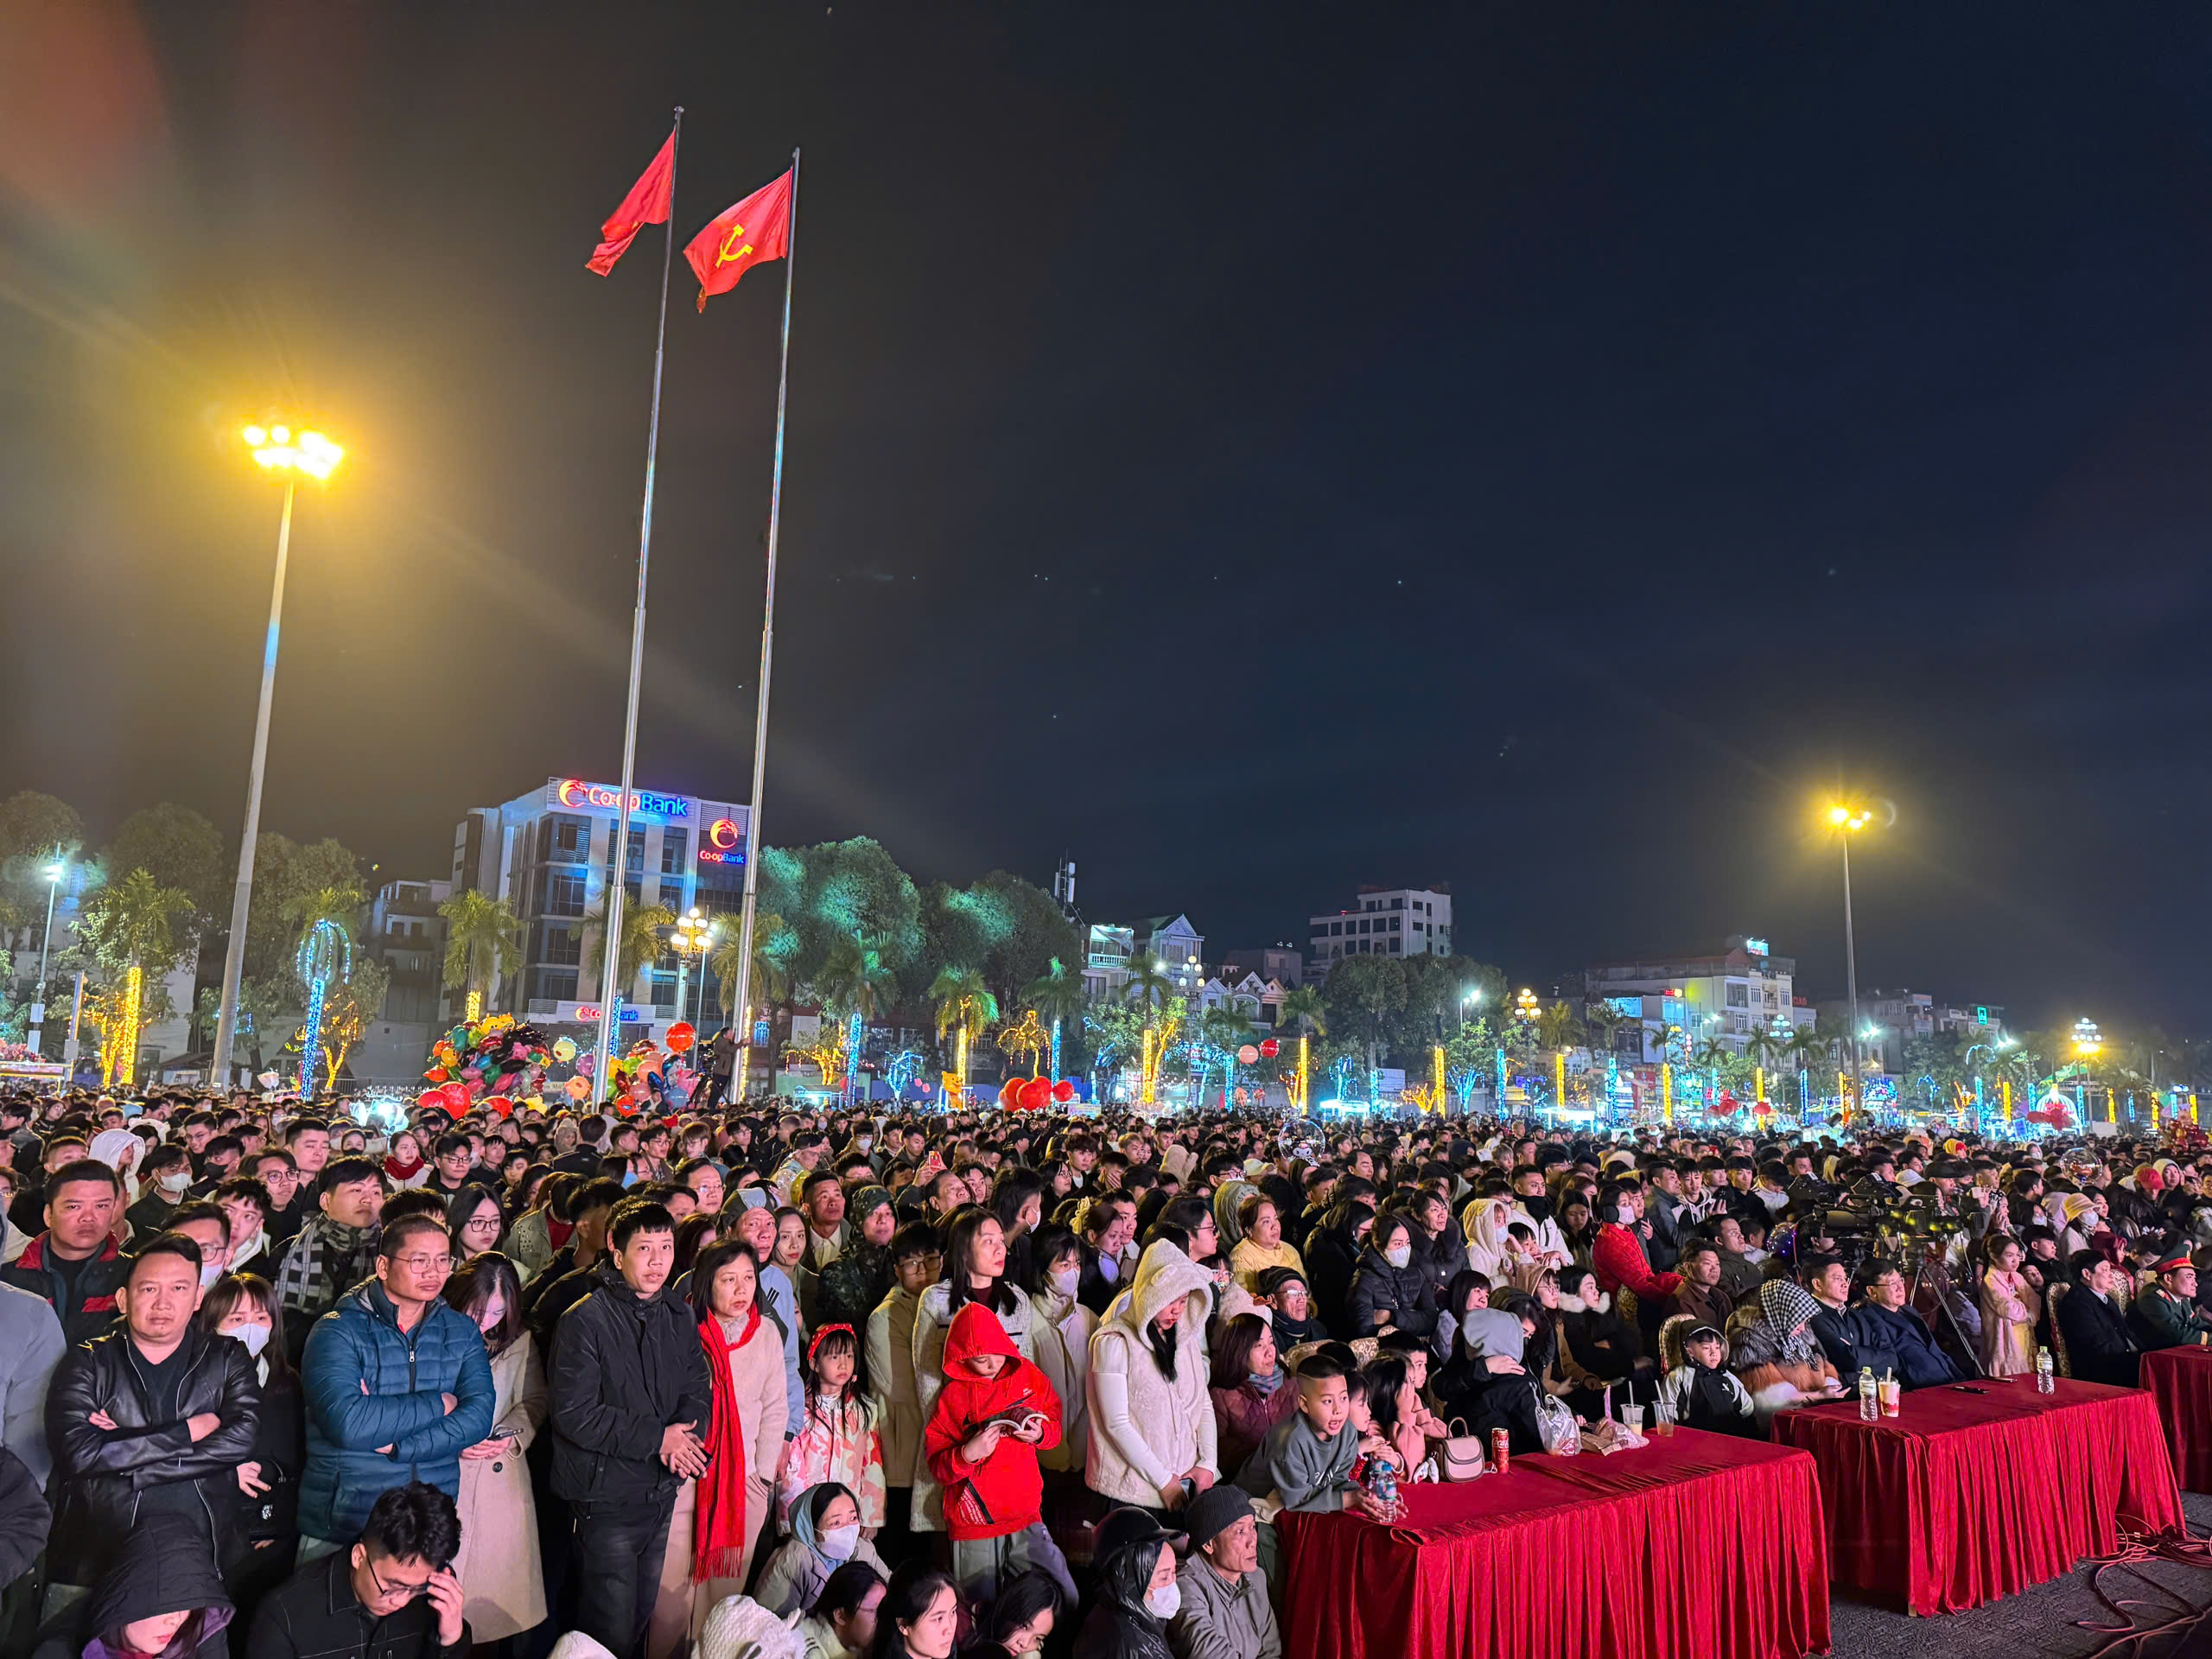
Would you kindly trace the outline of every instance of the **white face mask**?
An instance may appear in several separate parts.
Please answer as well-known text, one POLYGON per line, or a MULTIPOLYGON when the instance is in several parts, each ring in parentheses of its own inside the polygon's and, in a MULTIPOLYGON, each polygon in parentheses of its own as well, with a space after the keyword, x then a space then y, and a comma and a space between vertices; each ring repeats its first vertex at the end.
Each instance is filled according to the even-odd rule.
POLYGON ((1118 1267, 1116 1258, 1111 1255, 1101 1253, 1097 1264, 1103 1276, 1110 1282, 1118 1280, 1118 1267))
POLYGON ((270 1333, 270 1328, 267 1325, 250 1325, 238 1327, 227 1333, 245 1345, 250 1354, 257 1357, 261 1355, 270 1333))
POLYGON ((213 1262, 203 1262, 200 1271, 200 1281, 203 1291, 212 1287, 223 1275, 226 1268, 222 1263, 213 1262))
POLYGON ((1171 1581, 1168 1585, 1150 1590, 1146 1596, 1146 1606, 1154 1616, 1164 1621, 1171 1619, 1179 1612, 1180 1606, 1179 1584, 1171 1581))
POLYGON ((1075 1296, 1079 1287, 1080 1276, 1079 1269, 1071 1268, 1055 1273, 1052 1276, 1052 1284, 1058 1294, 1071 1298, 1075 1296))
POLYGON ((1393 1268, 1404 1268, 1409 1264, 1411 1255, 1410 1245, 1400 1245, 1390 1248, 1384 1252, 1384 1258, 1393 1268))
POLYGON ((177 1171, 158 1178, 157 1185, 165 1192, 172 1194, 181 1193, 189 1186, 191 1179, 188 1171, 177 1171))
POLYGON ((874 1143, 872 1137, 863 1136, 858 1139, 857 1143, 858 1148, 863 1152, 871 1151, 874 1143))
POLYGON ((861 1529, 856 1524, 830 1529, 820 1535, 817 1541, 821 1554, 827 1559, 840 1561, 850 1560, 857 1547, 861 1529))

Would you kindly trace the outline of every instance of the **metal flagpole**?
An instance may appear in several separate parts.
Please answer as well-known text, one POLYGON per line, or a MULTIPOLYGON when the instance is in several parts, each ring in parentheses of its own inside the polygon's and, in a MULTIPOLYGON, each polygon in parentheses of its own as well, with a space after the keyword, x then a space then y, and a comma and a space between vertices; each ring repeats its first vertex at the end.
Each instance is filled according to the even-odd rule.
POLYGON ((791 192, 785 254, 786 275, 766 555, 766 584, 752 788, 747 830, 747 848, 740 929, 740 951, 735 1002, 742 1020, 732 1084, 733 1095, 741 1097, 748 1081, 753 1020, 750 984, 760 857, 763 844, 760 830, 773 645, 773 627, 782 472, 785 446, 789 346, 796 251, 800 149, 792 153, 791 192))
POLYGON ((604 1095, 611 1072, 611 1049, 618 1017, 620 987, 618 982, 626 884, 627 845, 633 798, 633 775, 646 611, 647 584, 669 286, 676 227, 674 190, 683 107, 676 106, 671 149, 670 209, 667 221, 641 518, 641 531, 617 825, 609 883, 604 902, 605 929, 600 949, 602 959, 601 1000, 594 1084, 594 1095, 604 1095))

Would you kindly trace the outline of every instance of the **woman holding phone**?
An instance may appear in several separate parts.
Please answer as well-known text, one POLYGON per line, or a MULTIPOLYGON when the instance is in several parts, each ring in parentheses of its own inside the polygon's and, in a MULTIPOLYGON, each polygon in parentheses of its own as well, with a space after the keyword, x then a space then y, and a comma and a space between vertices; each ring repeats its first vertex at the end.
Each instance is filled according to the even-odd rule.
POLYGON ((461 1523, 461 1545, 451 1570, 466 1589, 466 1617, 475 1643, 490 1644, 529 1630, 545 1621, 547 1611, 533 1494, 524 1454, 546 1417, 547 1388, 542 1361, 523 1322, 520 1281, 512 1262, 496 1251, 474 1255, 451 1273, 443 1293, 447 1303, 474 1320, 483 1333, 495 1388, 493 1428, 486 1439, 462 1450, 457 1510, 461 1523))

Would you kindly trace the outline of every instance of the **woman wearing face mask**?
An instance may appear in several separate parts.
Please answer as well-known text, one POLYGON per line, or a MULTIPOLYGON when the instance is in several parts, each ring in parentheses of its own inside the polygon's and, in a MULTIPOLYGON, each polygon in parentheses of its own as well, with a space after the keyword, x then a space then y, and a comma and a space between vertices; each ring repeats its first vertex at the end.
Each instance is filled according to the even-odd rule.
POLYGON ((862 1537, 859 1508, 852 1493, 844 1485, 829 1481, 810 1488, 791 1506, 791 1536, 767 1559, 751 1599, 780 1618, 788 1618, 794 1609, 814 1605, 831 1573, 848 1560, 863 1561, 887 1579, 890 1573, 870 1541, 862 1537))
POLYGON ((1082 1268, 1081 1243, 1069 1228, 1047 1222, 1033 1236, 1030 1276, 1023 1283, 1032 1306, 1034 1361, 1052 1384, 1062 1404, 1062 1436, 1059 1445, 1039 1453, 1045 1481, 1047 1519, 1053 1519, 1056 1500, 1064 1504, 1082 1486, 1089 1428, 1085 1400, 1091 1338, 1097 1327, 1097 1316, 1077 1300, 1082 1268))
POLYGON ((849 1196, 847 1206, 848 1240, 842 1252, 819 1274, 816 1295, 819 1325, 843 1324, 864 1332, 870 1316, 889 1292, 897 1277, 888 1247, 898 1225, 891 1195, 887 1188, 872 1185, 859 1188, 849 1196))
POLYGON ((1403 1216, 1391 1211, 1377 1217, 1351 1287, 1351 1320, 1355 1336, 1369 1336, 1390 1327, 1422 1338, 1433 1333, 1439 1315, 1435 1286, 1427 1268, 1413 1262, 1414 1230, 1403 1216))
POLYGON ((1127 1287, 1123 1254, 1135 1235, 1137 1208, 1134 1201, 1122 1195, 1100 1192, 1084 1204, 1077 1227, 1084 1243, 1084 1264, 1077 1299, 1094 1313, 1103 1314, 1114 1298, 1127 1287))
POLYGON ((254 1357, 262 1395, 251 1461, 240 1465, 236 1483, 237 1502, 226 1535, 240 1544, 225 1579, 241 1619, 250 1624, 253 1609, 263 1595, 290 1576, 297 1539, 299 1480, 305 1457, 303 1397, 296 1375, 287 1361, 281 1305, 270 1283, 254 1274, 226 1276, 207 1291, 194 1319, 202 1335, 225 1335, 240 1342, 254 1357))
POLYGON ((471 1319, 483 1333, 495 1389, 493 1428, 486 1439, 462 1450, 457 1509, 461 1523, 461 1546, 452 1569, 466 1590, 466 1618, 477 1642, 499 1641, 532 1629, 547 1618, 535 1504, 524 1454, 545 1421, 548 1389, 541 1359, 523 1322, 520 1281, 508 1258, 494 1253, 474 1253, 448 1276, 442 1294, 447 1304, 471 1319))
POLYGON ((1373 1207, 1363 1200, 1347 1198, 1331 1207, 1309 1238, 1304 1251, 1315 1312, 1332 1338, 1345 1339, 1372 1333, 1369 1328, 1354 1326, 1350 1303, 1351 1289, 1376 1217, 1373 1207))
POLYGON ((1096 1529, 1094 1554, 1096 1601, 1074 1646, 1072 1659, 1173 1659, 1165 1630, 1181 1605, 1173 1535, 1142 1510, 1122 1509, 1110 1512, 1096 1529))

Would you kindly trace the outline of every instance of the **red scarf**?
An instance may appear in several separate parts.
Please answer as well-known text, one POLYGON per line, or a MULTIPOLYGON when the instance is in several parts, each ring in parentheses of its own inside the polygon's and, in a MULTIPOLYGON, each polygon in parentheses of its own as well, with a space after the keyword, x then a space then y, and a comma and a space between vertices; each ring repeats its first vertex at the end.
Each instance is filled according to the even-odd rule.
POLYGON ((412 1179, 415 1174, 424 1167, 425 1160, 418 1157, 411 1160, 403 1162, 395 1156, 388 1155, 383 1161, 383 1168, 395 1181, 404 1182, 412 1179))
POLYGON ((575 1224, 571 1222, 563 1222, 548 1214, 548 1230, 550 1243, 556 1250, 566 1247, 575 1230, 575 1224))
POLYGON ((743 1429, 737 1407, 731 1363, 734 1351, 752 1339, 762 1319, 757 1301, 750 1309, 744 1331, 733 1344, 724 1334, 720 1319, 710 1313, 697 1327, 710 1370, 712 1414, 707 1447, 711 1463, 708 1472, 699 1478, 696 1489, 694 1550, 694 1581, 737 1578, 747 1541, 747 1467, 743 1429))

